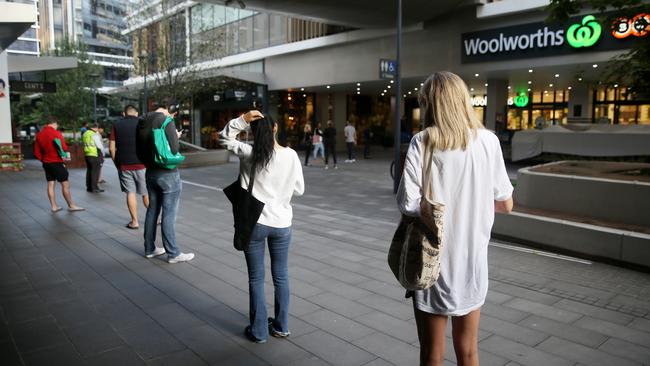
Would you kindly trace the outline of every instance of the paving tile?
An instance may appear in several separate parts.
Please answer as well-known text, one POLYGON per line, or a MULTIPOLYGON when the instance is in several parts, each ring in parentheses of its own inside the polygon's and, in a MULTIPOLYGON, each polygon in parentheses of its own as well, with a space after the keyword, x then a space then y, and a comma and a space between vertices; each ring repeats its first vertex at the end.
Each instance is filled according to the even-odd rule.
POLYGON ((88 357, 84 359, 87 365, 98 366, 142 366, 146 365, 143 359, 130 348, 128 347, 121 347, 103 353, 88 357))
POLYGON ((599 333, 574 326, 546 318, 532 315, 517 324, 519 325, 561 338, 590 347, 595 348, 604 343, 608 338, 607 336, 599 333))
POLYGON ((0 360, 2 360, 2 364, 8 366, 22 366, 23 363, 13 342, 9 341, 0 342, 0 360))
POLYGON ((344 316, 352 318, 361 315, 371 312, 373 309, 359 303, 331 293, 326 292, 321 294, 310 297, 307 300, 329 310, 344 316))
POLYGON ((402 320, 408 320, 414 317, 412 301, 404 298, 404 293, 403 289, 399 296, 395 297, 386 296, 379 294, 374 294, 361 298, 356 301, 375 310, 382 312, 402 320))
POLYGON ((187 348, 175 338, 173 337, 160 326, 152 321, 150 323, 118 330, 118 334, 123 338, 128 345, 132 347, 139 356, 147 360, 187 348))
POLYGON ((502 293, 495 290, 489 287, 488 292, 486 297, 486 301, 495 304, 501 304, 513 298, 513 296, 502 293))
POLYGON ((515 298, 501 305, 524 311, 540 316, 566 323, 570 323, 582 317, 584 315, 573 312, 556 308, 551 306, 537 303, 525 299, 515 298))
POLYGON ((27 353, 23 353, 23 357, 27 366, 37 366, 41 365, 45 366, 56 365, 65 365, 67 366, 84 365, 84 362, 80 356, 72 346, 70 343, 64 343, 53 347, 47 348, 32 352, 27 353))
POLYGON ((525 366, 572 366, 575 362, 529 346, 495 335, 494 335, 479 343, 479 348, 513 361, 525 366))
POLYGON ((87 323, 77 327, 65 329, 65 333, 78 353, 85 357, 123 346, 125 345, 123 340, 117 334, 107 323, 102 321, 87 323))
POLYGON ((582 303, 567 299, 563 299, 553 305, 555 307, 570 311, 587 315, 591 317, 609 321, 619 324, 625 325, 631 322, 635 318, 629 315, 591 305, 582 303))
POLYGON ((649 319, 639 318, 635 318, 633 321, 628 324, 629 327, 646 332, 650 333, 650 321, 649 319))
POLYGON ((504 283, 498 283, 492 285, 492 289, 497 291, 503 293, 516 297, 527 299, 535 302, 548 305, 552 305, 558 302, 562 298, 555 296, 542 293, 538 292, 528 289, 504 283))
POLYGON ((349 366, 362 365, 378 357, 361 349, 330 334, 320 331, 316 331, 309 334, 294 338, 291 341, 306 350, 333 365, 344 365, 349 366))
POLYGON ((486 315, 482 315, 480 321, 479 327, 483 330, 496 335, 508 338, 509 339, 530 346, 535 346, 548 337, 547 334, 505 321, 491 317, 486 315))
POLYGON ((599 350, 614 355, 641 363, 646 364, 650 363, 650 345, 642 346, 634 344, 615 338, 610 338, 599 347, 599 350))
POLYGON ((90 306, 77 300, 74 300, 55 304, 49 306, 49 310, 54 318, 56 318, 57 323, 63 328, 74 327, 100 319, 100 315, 90 306))
POLYGON ((320 310, 301 317, 305 321, 313 325, 318 328, 345 340, 350 341, 361 338, 376 331, 352 320, 335 313, 328 310, 320 310))
POLYGON ((352 286, 340 281, 331 279, 327 279, 312 283, 316 287, 320 288, 325 291, 320 292, 328 291, 342 296, 346 298, 352 300, 356 300, 373 294, 369 291, 365 290, 358 287, 352 286))
POLYGON ((44 318, 38 319, 23 323, 13 328, 12 332, 14 341, 20 353, 25 353, 56 346, 68 343, 65 336, 52 316, 44 318))
POLYGON ((489 303, 491 302, 486 302, 481 308, 481 314, 490 316, 499 319, 514 323, 516 323, 527 317, 531 315, 527 310, 520 310, 499 304, 489 303))
POLYGON ((177 338, 186 346, 195 353, 203 360, 209 364, 213 364, 219 361, 234 357, 236 354, 245 350, 236 343, 219 332, 209 325, 203 325, 196 327, 190 328, 182 332, 176 334, 177 338))
MULTIPOLYGON (((271 337, 268 339, 268 343, 262 345, 253 343, 247 340, 242 333, 236 341, 241 341, 240 345, 253 355, 259 360, 263 360, 266 364, 281 366, 300 360, 307 359, 314 356, 314 355, 295 344, 293 336, 288 339, 278 339, 271 337)), ((239 352, 238 355, 245 354, 245 352, 239 352)))
POLYGON ((609 366, 613 365, 622 366, 638 366, 638 364, 634 362, 615 356, 613 356, 605 352, 599 351, 592 348, 577 344, 573 342, 553 337, 551 337, 540 344, 537 348, 545 351, 573 361, 596 366, 609 366))
POLYGON ((204 325, 205 323, 194 315, 189 311, 176 303, 162 305, 145 310, 152 318, 170 332, 173 333, 179 332, 186 329, 204 325))
POLYGON ((408 343, 412 343, 417 341, 417 330, 414 321, 407 321, 401 320, 380 312, 372 312, 355 318, 353 319, 369 327, 402 340, 408 343))
POLYGON ((303 359, 297 360, 286 365, 289 366, 326 366, 331 365, 326 362, 315 356, 310 356, 310 357, 303 359))
POLYGON ((415 365, 419 364, 419 349, 400 340, 379 332, 377 332, 352 342, 355 344, 355 345, 395 365, 415 365))
POLYGON ((584 317, 573 324, 576 326, 586 329, 592 330, 608 336, 618 338, 638 345, 645 346, 650 344, 650 333, 648 333, 610 322, 589 317, 584 317))
POLYGON ((393 364, 387 361, 380 358, 373 360, 363 366, 392 366, 393 364))

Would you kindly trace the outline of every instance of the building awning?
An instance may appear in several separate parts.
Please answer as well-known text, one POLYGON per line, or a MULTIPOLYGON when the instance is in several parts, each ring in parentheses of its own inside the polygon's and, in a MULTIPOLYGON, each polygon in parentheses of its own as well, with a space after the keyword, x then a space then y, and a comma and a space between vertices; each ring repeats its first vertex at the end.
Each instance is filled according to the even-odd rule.
POLYGON ((45 56, 39 57, 8 54, 8 73, 29 72, 72 69, 77 67, 78 62, 75 57, 61 57, 45 56))
POLYGON ((37 14, 33 4, 25 4, 6 2, 0 2, 0 51, 4 51, 6 49, 33 24, 37 21, 37 14))

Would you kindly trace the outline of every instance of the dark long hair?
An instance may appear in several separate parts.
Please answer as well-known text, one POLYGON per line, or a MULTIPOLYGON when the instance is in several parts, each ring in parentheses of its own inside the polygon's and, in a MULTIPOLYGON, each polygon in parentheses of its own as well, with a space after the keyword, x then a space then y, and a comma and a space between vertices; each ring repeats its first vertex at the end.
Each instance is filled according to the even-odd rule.
POLYGON ((274 143, 275 143, 273 130, 275 123, 273 119, 266 114, 264 118, 251 122, 251 128, 254 138, 252 157, 252 168, 257 172, 267 167, 274 153, 274 143))

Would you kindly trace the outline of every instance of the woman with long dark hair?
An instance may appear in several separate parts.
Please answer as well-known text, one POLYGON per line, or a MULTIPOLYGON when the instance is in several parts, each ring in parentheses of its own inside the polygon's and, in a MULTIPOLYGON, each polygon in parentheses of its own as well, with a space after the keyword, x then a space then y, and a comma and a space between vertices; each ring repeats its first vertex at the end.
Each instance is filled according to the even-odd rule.
POLYGON ((290 202, 293 195, 302 195, 304 191, 304 182, 301 164, 297 154, 293 149, 281 146, 277 141, 278 126, 270 117, 253 110, 229 122, 220 134, 222 143, 227 149, 235 153, 240 159, 241 187, 248 188, 251 172, 255 172, 252 195, 265 204, 261 215, 253 231, 249 247, 244 251, 248 269, 250 310, 250 325, 245 328, 245 336, 254 343, 265 343, 270 333, 273 337, 283 338, 289 336, 288 319, 288 312, 290 293, 288 278, 288 251, 292 235, 292 208, 290 202), (264 293, 264 252, 266 243, 269 247, 272 274, 275 292, 274 318, 267 318, 264 293), (255 139, 252 146, 236 139, 237 135, 250 129, 255 139))

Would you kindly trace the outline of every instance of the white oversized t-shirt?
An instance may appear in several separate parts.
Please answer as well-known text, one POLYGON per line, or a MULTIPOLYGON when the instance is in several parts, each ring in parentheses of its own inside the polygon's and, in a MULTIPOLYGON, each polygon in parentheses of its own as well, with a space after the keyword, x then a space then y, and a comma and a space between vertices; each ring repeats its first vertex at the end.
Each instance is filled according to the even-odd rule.
MULTIPOLYGON (((444 247, 441 259, 441 269, 439 279, 431 289, 414 292, 416 307, 422 311, 435 314, 458 316, 464 315, 480 307, 484 303, 488 287, 488 274, 487 253, 491 230, 494 219, 494 200, 503 201, 511 197, 513 189, 507 174, 499 142, 495 134, 485 129, 480 129, 464 151, 460 149, 433 152, 432 175, 432 188, 434 200, 446 205, 443 217, 444 247)), ((411 140, 397 197, 399 209, 404 215, 419 216, 422 187, 423 147, 421 143, 424 132, 420 132, 411 140)))

